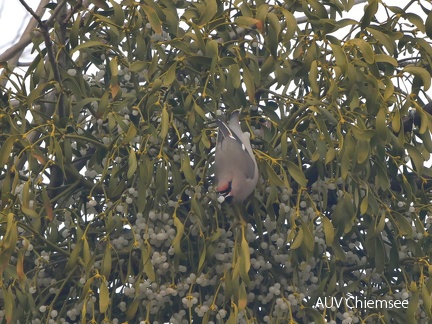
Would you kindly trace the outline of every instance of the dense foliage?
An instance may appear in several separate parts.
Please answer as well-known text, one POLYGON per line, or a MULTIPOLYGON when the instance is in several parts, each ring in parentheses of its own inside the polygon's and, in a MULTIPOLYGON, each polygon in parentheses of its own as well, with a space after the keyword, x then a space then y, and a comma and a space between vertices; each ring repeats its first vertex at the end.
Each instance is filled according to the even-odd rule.
POLYGON ((431 83, 432 46, 432 7, 427 0, 408 1, 404 8, 390 1, 371 0, 356 5, 354 0, 247 0, 158 0, 67 1, 57 0, 32 13, 38 27, 30 35, 33 58, 29 66, 17 67, 7 55, 0 55, 3 69, 0 92, 0 163, 1 197, 0 228, 1 318, 8 323, 191 323, 362 323, 428 323, 432 320, 431 239, 431 171, 425 164, 432 152, 432 118, 427 93, 431 83), (213 187, 215 118, 242 107, 242 127, 250 132, 260 172, 259 185, 244 207, 220 203, 213 187), (321 307, 325 297, 356 297, 369 300, 408 300, 408 308, 321 307), (358 19, 342 18, 355 12, 358 19))

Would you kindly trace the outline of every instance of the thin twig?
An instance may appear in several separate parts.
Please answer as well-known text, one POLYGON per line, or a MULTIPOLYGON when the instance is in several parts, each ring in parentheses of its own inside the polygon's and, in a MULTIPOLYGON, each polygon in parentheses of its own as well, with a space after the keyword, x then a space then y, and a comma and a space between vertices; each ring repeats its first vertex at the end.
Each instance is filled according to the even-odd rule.
MULTIPOLYGON (((14 44, 0 55, 0 62, 4 62, 12 60, 16 56, 20 56, 22 52, 31 42, 32 38, 31 33, 36 27, 37 23, 36 19, 32 18, 29 23, 22 35, 18 43, 14 44)), ((67 18, 64 20, 68 21, 72 15, 76 12, 80 5, 80 4, 85 7, 88 7, 90 4, 89 0, 81 1, 69 11, 67 18)), ((49 2, 49 0, 41 0, 36 13, 39 17, 42 17, 45 11, 45 7, 49 2)), ((47 27, 52 27, 54 19, 49 19, 46 23, 47 27)), ((40 31, 34 31, 34 34, 36 37, 40 35, 40 31)), ((56 9, 53 14, 54 18, 56 13, 56 12, 60 12, 56 9)))
POLYGON ((58 3, 53 13, 49 19, 47 20, 46 25, 48 26, 52 26, 59 13, 61 13, 63 10, 64 5, 65 7, 66 1, 62 1, 58 3))
POLYGON ((24 7, 33 17, 39 24, 42 27, 44 24, 41 19, 39 15, 35 13, 31 7, 23 0, 19 0, 20 2, 24 7))
POLYGON ((85 6, 86 7, 86 4, 88 5, 87 3, 83 5, 83 0, 79 0, 75 6, 70 10, 67 16, 64 20, 66 21, 64 22, 68 22, 72 16, 76 13, 81 6, 85 6))
MULTIPOLYGON (((28 5, 24 0, 19 0, 24 7, 36 20, 39 24, 40 29, 43 36, 48 55, 48 59, 51 64, 53 71, 54 79, 61 85, 61 79, 57 64, 55 58, 51 39, 49 33, 49 27, 46 23, 42 21, 41 17, 34 12, 28 5)), ((62 7, 63 2, 57 6, 62 7)))
MULTIPOLYGON (((18 64, 20 58, 25 48, 31 41, 31 32, 36 28, 37 24, 37 19, 31 18, 26 27, 17 44, 15 44, 0 55, 0 62, 8 61, 8 71, 5 69, 1 75, 4 75, 15 68, 18 64)), ((49 0, 42 0, 36 10, 36 14, 42 17, 45 11, 45 7, 49 2, 49 0)), ((0 87, 4 87, 9 79, 5 78, 0 82, 0 87)), ((39 31, 34 33, 38 36, 39 31)))

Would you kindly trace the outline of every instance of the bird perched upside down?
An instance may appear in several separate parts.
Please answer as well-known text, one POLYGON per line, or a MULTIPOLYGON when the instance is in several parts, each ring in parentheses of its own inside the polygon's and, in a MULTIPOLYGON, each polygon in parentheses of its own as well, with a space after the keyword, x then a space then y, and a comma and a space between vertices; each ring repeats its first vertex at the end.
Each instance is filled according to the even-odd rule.
POLYGON ((227 124, 218 119, 215 120, 219 128, 215 156, 215 167, 216 191, 226 198, 230 198, 234 202, 243 202, 253 191, 256 186, 258 179, 258 170, 257 165, 250 142, 250 137, 249 133, 243 133, 240 126, 239 118, 240 110, 236 110, 231 115, 227 124))

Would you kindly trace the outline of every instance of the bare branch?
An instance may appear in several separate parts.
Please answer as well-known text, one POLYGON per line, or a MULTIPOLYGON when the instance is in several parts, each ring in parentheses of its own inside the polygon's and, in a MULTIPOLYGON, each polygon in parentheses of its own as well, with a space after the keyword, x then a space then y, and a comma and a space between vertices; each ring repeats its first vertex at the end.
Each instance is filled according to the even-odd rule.
MULTIPOLYGON (((19 42, 13 45, 2 53, 0 56, 0 62, 5 62, 10 60, 19 53, 18 58, 22 52, 31 42, 32 38, 31 33, 37 26, 37 21, 33 16, 25 30, 20 38, 19 42)), ((71 9, 68 13, 68 15, 65 20, 69 20, 72 15, 78 10, 80 6, 88 7, 90 3, 88 0, 80 0, 78 4, 71 9)), ((35 12, 37 16, 42 17, 45 11, 45 7, 49 2, 49 0, 41 0, 40 4, 35 12)), ((55 13, 54 11, 53 16, 46 22, 47 26, 51 26, 53 22, 52 17, 56 15, 56 11, 62 8, 56 8, 55 13)), ((35 36, 39 36, 40 32, 36 30, 34 32, 35 36)))
POLYGON ((23 0, 19 0, 20 2, 25 8, 41 26, 44 25, 44 24, 41 19, 41 16, 35 13, 29 5, 23 0))
MULTIPOLYGON (((0 62, 8 61, 8 69, 12 70, 16 67, 20 57, 26 46, 31 43, 32 38, 31 33, 37 26, 38 22, 34 17, 32 17, 26 27, 19 41, 14 45, 8 49, 2 54, 0 56, 0 62)), ((49 2, 49 0, 41 0, 35 14, 42 17, 45 11, 45 7, 49 2)), ((7 81, 7 78, 0 83, 0 87, 4 87, 7 81)), ((38 35, 39 31, 35 31, 36 35, 38 35)), ((4 70, 2 74, 7 73, 4 70)))
MULTIPOLYGON (((61 80, 60 75, 54 53, 49 33, 49 26, 41 20, 41 17, 34 12, 28 5, 24 0, 19 0, 20 2, 25 8, 34 18, 38 23, 42 34, 44 38, 44 42, 47 50, 48 58, 51 64, 53 70, 54 78, 61 85, 61 80)), ((61 9, 65 3, 64 1, 59 3, 56 9, 58 13, 57 8, 61 9)))

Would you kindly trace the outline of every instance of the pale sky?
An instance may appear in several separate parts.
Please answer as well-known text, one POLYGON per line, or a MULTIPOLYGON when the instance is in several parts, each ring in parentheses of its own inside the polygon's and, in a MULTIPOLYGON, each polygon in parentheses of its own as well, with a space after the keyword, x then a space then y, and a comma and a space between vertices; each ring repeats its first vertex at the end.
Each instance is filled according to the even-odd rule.
MULTIPOLYGON (((0 55, 8 48, 13 44, 17 42, 20 37, 22 32, 25 28, 31 16, 19 2, 18 0, 10 0, 8 1, 4 0, 0 0, 0 55)), ((26 0, 27 4, 35 10, 40 1, 38 0, 26 0)), ((31 60, 29 55, 22 57, 25 61, 31 60), (28 60, 25 60, 27 56, 28 60)), ((26 53, 30 54, 29 52, 26 53)))

